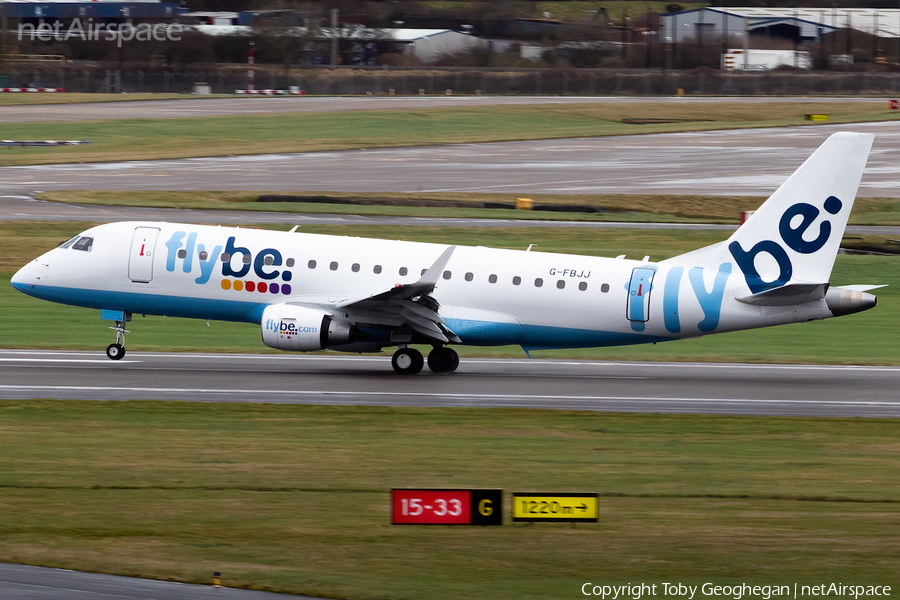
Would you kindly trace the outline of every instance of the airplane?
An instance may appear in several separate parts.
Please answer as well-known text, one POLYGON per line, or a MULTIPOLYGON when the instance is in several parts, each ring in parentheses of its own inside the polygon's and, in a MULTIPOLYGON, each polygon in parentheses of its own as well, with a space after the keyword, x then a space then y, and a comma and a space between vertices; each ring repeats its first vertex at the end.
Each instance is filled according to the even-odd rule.
POLYGON ((110 360, 124 357, 126 325, 135 313, 259 324, 264 345, 286 351, 378 352, 393 346, 392 367, 399 375, 420 373, 426 360, 412 345, 431 345, 426 364, 435 373, 455 372, 460 360, 452 345, 519 345, 525 350, 598 347, 661 342, 712 334, 835 317, 867 310, 876 306, 875 285, 830 286, 829 279, 873 140, 872 134, 842 132, 831 135, 727 240, 658 262, 599 257, 325 235, 271 231, 161 222, 117 222, 90 228, 22 267, 10 280, 16 290, 43 300, 100 310, 100 318, 115 322, 116 341, 105 350, 110 360))

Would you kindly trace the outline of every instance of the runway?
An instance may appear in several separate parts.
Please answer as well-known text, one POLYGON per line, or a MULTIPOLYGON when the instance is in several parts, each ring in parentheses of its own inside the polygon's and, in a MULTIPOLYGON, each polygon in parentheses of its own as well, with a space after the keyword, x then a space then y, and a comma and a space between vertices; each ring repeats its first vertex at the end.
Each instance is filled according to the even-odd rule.
POLYGON ((876 139, 858 194, 862 197, 900 197, 900 166, 895 148, 900 147, 900 122, 877 123, 586 138, 285 154, 251 155, 168 160, 0 167, 0 191, 9 196, 27 196, 38 191, 63 190, 233 190, 439 193, 444 192, 508 193, 509 197, 531 194, 632 194, 769 195, 832 133, 839 131, 875 132, 876 139))
POLYGON ((348 405, 472 407, 506 407, 613 412, 726 414, 771 416, 900 417, 900 400, 895 392, 900 386, 900 367, 601 362, 551 360, 463 358, 457 373, 398 376, 391 370, 389 356, 266 355, 129 353, 119 362, 108 361, 102 352, 51 352, 0 350, 0 399, 44 398, 110 400, 150 399, 207 402, 290 403, 348 405))

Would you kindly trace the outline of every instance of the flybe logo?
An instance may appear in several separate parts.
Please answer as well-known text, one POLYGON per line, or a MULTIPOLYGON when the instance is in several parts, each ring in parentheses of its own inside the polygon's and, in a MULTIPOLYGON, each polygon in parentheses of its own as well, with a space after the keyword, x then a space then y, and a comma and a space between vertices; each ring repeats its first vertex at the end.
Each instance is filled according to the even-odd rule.
MULTIPOLYGON (((193 273, 199 270, 199 275, 193 280, 198 284, 206 284, 214 274, 217 263, 222 264, 219 271, 222 277, 235 279, 222 279, 222 288, 253 292, 291 294, 291 289, 292 271, 283 268, 283 258, 281 253, 273 248, 265 248, 254 255, 248 248, 236 245, 236 236, 229 237, 224 247, 220 244, 208 249, 203 243, 198 243, 198 234, 195 232, 175 231, 165 245, 167 249, 166 270, 173 273, 179 265, 184 273, 193 273), (262 281, 243 281, 248 277, 262 281)), ((286 264, 293 265, 292 259, 286 264)))
POLYGON ((318 333, 318 327, 300 326, 293 322, 282 320, 268 319, 265 323, 266 330, 272 331, 284 335, 290 336, 302 333, 310 333, 314 334, 318 333))
MULTIPOLYGON (((737 240, 729 244, 729 249, 737 264, 743 273, 750 291, 754 294, 785 285, 790 279, 793 273, 793 265, 787 252, 781 244, 772 240, 762 240, 746 251, 737 240), (776 261, 779 271, 778 277, 769 283, 763 280, 755 264, 757 257, 761 254, 767 254, 776 261)), ((830 220, 823 220, 819 226, 819 232, 815 239, 808 241, 803 237, 819 216, 821 211, 816 207, 807 203, 797 203, 788 208, 782 216, 779 223, 779 233, 782 241, 790 249, 801 254, 812 254, 824 247, 831 235, 832 227, 830 220)), ((842 203, 836 196, 830 196, 825 200, 824 209, 828 214, 837 215, 842 208, 842 203)))

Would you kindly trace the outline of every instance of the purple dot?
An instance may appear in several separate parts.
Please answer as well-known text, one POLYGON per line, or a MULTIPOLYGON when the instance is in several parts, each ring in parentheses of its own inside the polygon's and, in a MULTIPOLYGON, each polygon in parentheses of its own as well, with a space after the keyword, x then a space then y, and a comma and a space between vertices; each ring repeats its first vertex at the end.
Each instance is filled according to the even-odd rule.
POLYGON ((279 292, 279 284, 275 283, 270 283, 269 288, 270 292, 274 294, 278 294, 279 292))
POLYGON ((282 284, 281 289, 282 293, 285 294, 290 295, 291 293, 291 286, 288 284, 282 284))

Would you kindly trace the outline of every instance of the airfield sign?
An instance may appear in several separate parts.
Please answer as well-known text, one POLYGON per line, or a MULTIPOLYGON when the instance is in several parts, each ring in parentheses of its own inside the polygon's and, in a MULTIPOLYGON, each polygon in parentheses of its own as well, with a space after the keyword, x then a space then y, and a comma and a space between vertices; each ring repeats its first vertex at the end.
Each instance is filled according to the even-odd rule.
POLYGON ((494 489, 391 489, 391 524, 434 524, 483 525, 502 525, 502 490, 494 489))
POLYGON ((522 493, 514 492, 512 496, 513 500, 513 522, 522 522, 558 521, 563 522, 597 522, 599 518, 599 502, 597 493, 522 493))

